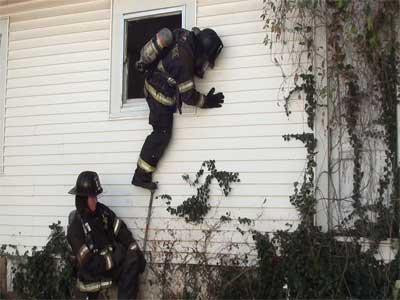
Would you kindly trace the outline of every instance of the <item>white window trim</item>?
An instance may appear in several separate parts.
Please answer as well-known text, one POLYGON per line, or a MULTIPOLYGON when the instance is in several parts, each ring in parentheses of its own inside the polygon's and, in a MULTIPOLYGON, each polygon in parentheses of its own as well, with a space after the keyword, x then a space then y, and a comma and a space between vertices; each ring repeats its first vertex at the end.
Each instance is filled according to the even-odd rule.
POLYGON ((7 68, 8 49, 9 23, 9 17, 0 17, 0 35, 2 36, 0 46, 0 174, 4 174, 4 150, 5 128, 5 110, 6 90, 7 68))
MULTIPOLYGON (((112 34, 111 57, 110 96, 109 115, 110 119, 133 118, 147 118, 149 112, 147 104, 144 98, 129 99, 126 103, 122 103, 123 95, 123 67, 124 45, 124 30, 125 20, 130 19, 170 13, 175 12, 180 12, 182 16, 182 28, 190 29, 195 26, 196 14, 196 0, 161 0, 153 1, 113 0, 112 7, 112 34)), ((194 112, 192 108, 188 108, 183 111, 190 112, 194 112)))

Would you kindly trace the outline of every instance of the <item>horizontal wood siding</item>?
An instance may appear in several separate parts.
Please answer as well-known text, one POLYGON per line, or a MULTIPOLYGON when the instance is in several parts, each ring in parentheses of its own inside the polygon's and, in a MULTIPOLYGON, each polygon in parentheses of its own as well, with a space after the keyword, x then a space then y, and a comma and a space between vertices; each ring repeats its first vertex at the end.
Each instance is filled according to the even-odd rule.
MULTIPOLYGON (((74 208, 73 197, 67 194, 80 171, 88 169, 98 172, 106 193, 100 200, 112 207, 127 223, 139 239, 143 239, 149 194, 146 190, 131 186, 130 182, 143 141, 150 130, 146 117, 109 120, 110 58, 110 0, 0 0, 0 15, 10 16, 10 33, 6 108, 4 174, 0 176, 0 244, 8 243, 28 246, 45 244, 48 233, 48 225, 59 220, 66 226, 68 212, 74 208)), ((225 46, 214 70, 210 70, 203 80, 197 83, 198 88, 205 92, 214 87, 226 95, 224 108, 209 110, 199 110, 194 114, 176 115, 173 139, 154 178, 161 183, 157 194, 170 194, 173 198, 172 205, 176 206, 197 191, 184 183, 181 177, 183 173, 194 174, 204 160, 215 159, 217 169, 240 172, 241 183, 234 185, 231 196, 225 199, 217 186, 213 184, 211 202, 214 212, 208 221, 216 221, 220 215, 230 212, 232 217, 247 217, 255 219, 257 228, 265 232, 284 228, 286 223, 298 224, 298 215, 288 201, 293 191, 293 182, 300 180, 305 164, 305 148, 298 142, 284 142, 282 134, 303 132, 306 126, 302 100, 294 102, 290 119, 285 115, 280 88, 282 80, 281 72, 263 41, 265 34, 261 17, 263 0, 197 0, 197 23, 198 27, 212 27, 220 34, 225 46)), ((188 243, 201 237, 203 226, 193 226, 168 214, 164 201, 156 198, 150 235, 152 241, 163 241, 171 238, 166 229, 176 229, 178 238, 188 243)), ((226 240, 242 241, 235 224, 224 225, 224 230, 213 243, 222 245, 226 240)), ((279 53, 284 71, 289 73, 293 67, 287 53, 279 53)))

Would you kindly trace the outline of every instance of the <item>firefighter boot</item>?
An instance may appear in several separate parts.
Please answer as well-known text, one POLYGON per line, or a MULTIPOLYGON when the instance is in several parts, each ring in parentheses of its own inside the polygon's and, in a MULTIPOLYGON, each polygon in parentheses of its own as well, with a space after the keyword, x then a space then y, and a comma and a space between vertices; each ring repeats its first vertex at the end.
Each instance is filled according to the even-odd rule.
POLYGON ((138 167, 135 171, 135 173, 132 179, 132 185, 138 186, 149 190, 156 190, 157 188, 157 183, 152 181, 152 173, 149 173, 142 170, 138 167))

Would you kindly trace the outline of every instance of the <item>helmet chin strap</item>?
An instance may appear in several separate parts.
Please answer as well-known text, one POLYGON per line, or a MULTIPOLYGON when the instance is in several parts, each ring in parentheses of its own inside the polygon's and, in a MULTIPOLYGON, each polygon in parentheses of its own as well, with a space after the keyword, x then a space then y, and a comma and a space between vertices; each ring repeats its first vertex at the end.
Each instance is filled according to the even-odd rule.
POLYGON ((82 214, 83 213, 88 210, 87 201, 87 197, 85 196, 80 196, 76 195, 75 200, 75 205, 77 209, 78 212, 82 214))
POLYGON ((205 71, 206 72, 210 65, 209 61, 206 61, 203 65, 202 70, 204 75, 205 71))

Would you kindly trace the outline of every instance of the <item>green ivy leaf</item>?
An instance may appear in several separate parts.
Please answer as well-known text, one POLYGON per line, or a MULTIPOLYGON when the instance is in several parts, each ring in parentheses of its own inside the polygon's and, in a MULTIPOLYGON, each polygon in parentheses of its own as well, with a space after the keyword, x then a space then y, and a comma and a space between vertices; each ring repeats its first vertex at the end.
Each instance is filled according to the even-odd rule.
POLYGON ((369 31, 373 31, 373 21, 372 16, 368 16, 367 21, 367 30, 369 31))

